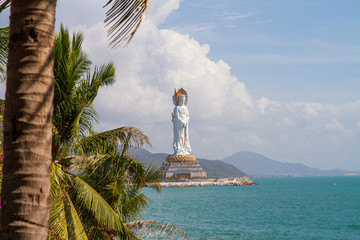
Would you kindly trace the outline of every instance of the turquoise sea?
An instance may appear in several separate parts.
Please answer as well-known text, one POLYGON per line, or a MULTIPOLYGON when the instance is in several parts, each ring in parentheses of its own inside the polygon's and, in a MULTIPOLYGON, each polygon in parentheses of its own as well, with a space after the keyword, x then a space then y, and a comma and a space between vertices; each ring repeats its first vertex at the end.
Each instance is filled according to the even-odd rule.
POLYGON ((222 187, 163 188, 161 195, 150 189, 145 189, 145 193, 152 200, 144 215, 144 219, 176 224, 185 230, 192 239, 225 239, 230 240, 247 239, 252 240, 287 239, 305 240, 309 239, 318 240, 360 239, 360 176, 347 176, 343 177, 266 178, 251 179, 262 185, 246 186, 222 187))

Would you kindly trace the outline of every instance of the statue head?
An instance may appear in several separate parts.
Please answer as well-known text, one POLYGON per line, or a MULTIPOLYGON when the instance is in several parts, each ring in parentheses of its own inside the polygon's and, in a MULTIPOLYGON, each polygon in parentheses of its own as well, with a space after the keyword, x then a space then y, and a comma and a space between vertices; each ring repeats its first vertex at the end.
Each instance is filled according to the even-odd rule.
POLYGON ((188 96, 186 91, 182 88, 178 89, 175 88, 174 90, 173 101, 175 106, 187 105, 188 96), (179 104, 179 99, 182 95, 184 97, 184 101, 183 104, 179 104))
POLYGON ((178 104, 176 105, 180 106, 183 106, 185 104, 186 96, 185 95, 181 95, 178 100, 178 104))

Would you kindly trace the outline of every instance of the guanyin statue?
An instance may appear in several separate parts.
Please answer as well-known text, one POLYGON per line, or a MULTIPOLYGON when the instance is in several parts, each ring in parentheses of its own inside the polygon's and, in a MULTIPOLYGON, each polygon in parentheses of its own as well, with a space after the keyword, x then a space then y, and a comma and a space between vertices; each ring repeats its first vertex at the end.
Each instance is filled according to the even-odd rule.
POLYGON ((182 88, 180 89, 175 89, 175 92, 173 96, 173 102, 175 106, 172 115, 173 128, 174 136, 173 144, 174 154, 172 155, 178 156, 191 155, 191 149, 189 139, 188 127, 189 125, 189 114, 187 106, 187 92, 182 88))

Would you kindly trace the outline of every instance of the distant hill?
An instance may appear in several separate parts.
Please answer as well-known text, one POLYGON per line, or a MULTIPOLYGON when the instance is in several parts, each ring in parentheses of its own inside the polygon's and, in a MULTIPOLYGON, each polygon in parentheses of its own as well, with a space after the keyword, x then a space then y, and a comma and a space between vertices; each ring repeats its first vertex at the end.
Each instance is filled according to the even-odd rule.
MULTIPOLYGON (((210 177, 242 177, 249 175, 239 169, 233 165, 224 162, 219 160, 197 159, 204 170, 207 171, 207 176, 210 177)), ((132 155, 145 164, 148 165, 152 164, 161 167, 166 158, 170 154, 160 153, 152 153, 148 151, 143 149, 131 151, 130 152, 132 155)))
POLYGON ((253 152, 241 151, 222 160, 225 162, 231 164, 241 169, 252 176, 333 176, 351 174, 360 174, 360 172, 352 172, 338 169, 334 170, 321 170, 316 168, 312 168, 307 166, 303 164, 287 163, 276 161, 262 155, 253 152))

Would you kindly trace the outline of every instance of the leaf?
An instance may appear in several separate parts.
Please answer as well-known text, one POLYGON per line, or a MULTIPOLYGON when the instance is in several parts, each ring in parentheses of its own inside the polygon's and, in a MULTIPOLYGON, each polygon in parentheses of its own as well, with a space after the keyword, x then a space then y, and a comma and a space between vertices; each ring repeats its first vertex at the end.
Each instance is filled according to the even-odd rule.
POLYGON ((67 201, 66 202, 68 205, 70 209, 69 210, 71 217, 73 227, 71 229, 73 230, 73 234, 75 239, 87 240, 88 239, 86 234, 85 229, 83 225, 79 215, 68 193, 69 192, 63 191, 64 195, 67 201))
POLYGON ((145 144, 152 146, 151 145, 149 139, 143 132, 136 128, 132 127, 128 127, 124 126, 126 127, 121 127, 116 129, 105 131, 106 132, 95 133, 89 136, 82 138, 79 143, 84 151, 86 149, 92 151, 99 151, 104 150, 103 147, 107 145, 117 146, 118 141, 126 150, 129 147, 139 148, 145 144))
POLYGON ((6 80, 6 73, 8 54, 8 48, 9 38, 10 34, 9 27, 5 28, 0 28, 0 83, 5 82, 6 80))
POLYGON ((56 239, 75 239, 88 240, 86 232, 83 224, 71 198, 68 193, 69 181, 70 179, 67 173, 66 173, 58 166, 52 163, 52 169, 50 181, 51 181, 50 202, 51 211, 50 214, 50 235, 56 239))
POLYGON ((68 231, 66 217, 65 212, 65 208, 63 200, 62 188, 59 180, 59 176, 61 169, 54 164, 52 164, 52 168, 50 182, 51 180, 50 199, 50 222, 49 227, 50 235, 58 239, 68 239, 68 231))
POLYGON ((123 42, 129 43, 138 29, 144 18, 148 7, 149 0, 122 0, 124 1, 116 0, 109 0, 107 4, 103 7, 106 7, 111 4, 110 9, 106 13, 106 17, 105 22, 107 29, 108 27, 107 33, 111 40, 110 45, 114 48, 121 44, 123 42))
MULTIPOLYGON (((71 156, 71 159, 73 162, 71 166, 71 170, 75 172, 79 172, 82 173, 86 171, 87 170, 91 169, 91 171, 95 171, 98 168, 102 166, 103 162, 107 159, 113 155, 109 154, 94 154, 96 155, 80 156, 71 156)), ((62 162, 62 158, 57 161, 62 162)))
POLYGON ((153 221, 147 221, 143 220, 145 221, 138 221, 127 223, 126 226, 131 230, 139 237, 145 239, 155 239, 153 238, 160 239, 189 239, 189 237, 184 230, 179 227, 175 225, 153 221))
POLYGON ((10 5, 10 0, 1 0, 0 3, 0 13, 5 9, 9 7, 10 5))
POLYGON ((147 172, 145 181, 148 188, 149 186, 154 189, 158 192, 161 192, 161 188, 160 181, 162 174, 161 168, 150 165, 149 165, 147 170, 147 172))
POLYGON ((76 199, 90 211, 94 216, 98 223, 105 226, 109 229, 119 232, 123 233, 128 232, 126 228, 119 217, 114 211, 109 204, 105 201, 101 195, 97 192, 89 185, 79 177, 73 177, 73 187, 75 191, 76 199))

